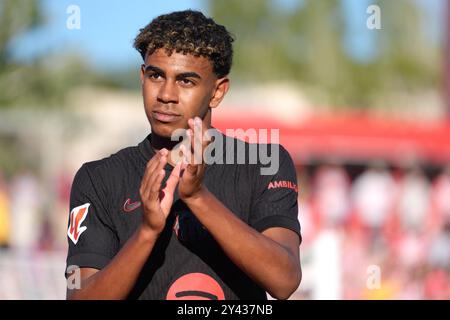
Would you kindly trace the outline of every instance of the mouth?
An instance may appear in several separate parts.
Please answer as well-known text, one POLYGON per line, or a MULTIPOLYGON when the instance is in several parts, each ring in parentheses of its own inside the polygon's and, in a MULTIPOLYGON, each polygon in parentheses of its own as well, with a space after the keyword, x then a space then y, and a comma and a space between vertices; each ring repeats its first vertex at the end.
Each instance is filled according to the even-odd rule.
POLYGON ((153 118, 161 122, 168 123, 174 122, 179 120, 181 116, 181 115, 174 113, 170 112, 156 111, 152 111, 153 118))

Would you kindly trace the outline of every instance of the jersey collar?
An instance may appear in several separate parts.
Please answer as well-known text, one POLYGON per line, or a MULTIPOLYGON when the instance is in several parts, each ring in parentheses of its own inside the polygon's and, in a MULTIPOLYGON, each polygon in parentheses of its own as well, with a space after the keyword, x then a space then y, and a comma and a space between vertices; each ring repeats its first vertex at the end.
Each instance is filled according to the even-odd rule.
POLYGON ((151 146, 150 139, 151 141, 151 134, 149 134, 138 146, 141 153, 147 161, 154 156, 155 153, 152 147, 151 146))

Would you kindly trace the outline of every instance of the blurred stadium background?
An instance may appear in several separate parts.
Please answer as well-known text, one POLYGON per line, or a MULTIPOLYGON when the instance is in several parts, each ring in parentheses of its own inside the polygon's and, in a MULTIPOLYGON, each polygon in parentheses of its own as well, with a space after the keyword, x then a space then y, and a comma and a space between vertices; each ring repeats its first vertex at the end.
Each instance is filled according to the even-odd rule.
POLYGON ((300 218, 303 236, 301 251, 304 274, 302 284, 291 299, 450 299, 450 2, 446 0, 304 0, 132 1, 66 1, 0 0, 0 299, 65 299, 64 275, 69 192, 73 176, 82 163, 107 156, 125 146, 137 144, 150 131, 142 107, 138 77, 140 58, 130 45, 139 28, 161 13, 189 8, 201 10, 229 28, 236 37, 231 91, 213 117, 213 124, 219 128, 280 128, 280 141, 290 152, 298 169, 300 218), (367 22, 372 13, 366 11, 370 5, 378 5, 381 15, 381 29, 368 29, 367 22))

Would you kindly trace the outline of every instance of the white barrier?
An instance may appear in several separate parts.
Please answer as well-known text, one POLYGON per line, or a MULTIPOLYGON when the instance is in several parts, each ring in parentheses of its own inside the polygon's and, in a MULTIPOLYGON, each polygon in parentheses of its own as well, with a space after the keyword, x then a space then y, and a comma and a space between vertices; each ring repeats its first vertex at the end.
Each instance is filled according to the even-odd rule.
POLYGON ((66 252, 47 252, 0 250, 0 300, 11 299, 22 299, 26 300, 35 299, 57 299, 55 300, 65 299, 66 281, 64 275, 66 252))

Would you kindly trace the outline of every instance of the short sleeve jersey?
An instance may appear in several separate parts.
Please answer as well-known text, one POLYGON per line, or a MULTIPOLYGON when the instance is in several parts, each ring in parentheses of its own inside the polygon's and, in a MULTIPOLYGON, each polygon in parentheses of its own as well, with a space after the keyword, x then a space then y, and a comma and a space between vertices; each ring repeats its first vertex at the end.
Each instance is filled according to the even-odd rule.
MULTIPOLYGON (((155 155, 150 143, 150 134, 138 146, 125 148, 107 158, 83 164, 76 174, 72 185, 67 236, 68 242, 67 268, 74 266, 102 269, 112 260, 140 225, 143 215, 139 190, 147 162, 155 155)), ((173 205, 165 226, 140 274, 136 283, 128 298, 133 299, 209 299, 213 300, 266 299, 266 293, 228 258, 222 249, 175 192, 173 205)), ((222 163, 207 164, 203 183, 213 195, 240 219, 260 233, 271 227, 287 228, 298 234, 301 240, 297 200, 298 192, 295 168, 289 154, 280 144, 279 149, 279 168, 274 174, 261 174, 264 165, 258 160, 251 165, 247 155, 245 163, 238 163, 237 154, 227 158, 227 148, 223 148, 222 163)), ((250 144, 222 135, 223 139, 237 151, 240 144, 249 155, 250 144)), ((168 163, 165 168, 166 174, 163 183, 167 180, 172 168, 168 163)))

